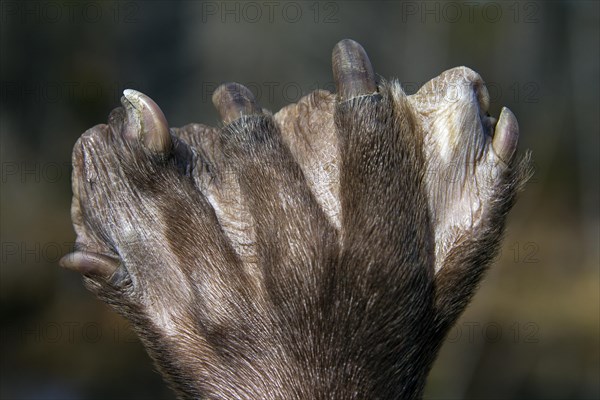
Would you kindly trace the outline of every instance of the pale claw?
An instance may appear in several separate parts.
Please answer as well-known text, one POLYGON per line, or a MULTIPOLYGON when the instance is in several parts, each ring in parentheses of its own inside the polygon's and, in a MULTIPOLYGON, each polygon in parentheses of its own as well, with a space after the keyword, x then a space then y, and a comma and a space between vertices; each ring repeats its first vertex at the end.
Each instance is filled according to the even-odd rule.
POLYGON ((127 118, 123 128, 123 136, 128 140, 137 140, 141 138, 144 145, 147 149, 154 153, 166 153, 170 152, 172 145, 168 124, 162 111, 154 101, 142 93, 131 89, 126 89, 123 93, 122 103, 126 110, 127 118))
POLYGON ((96 253, 84 251, 76 251, 62 257, 59 262, 59 265, 64 268, 70 269, 86 275, 97 275, 106 278, 110 277, 120 265, 120 261, 111 257, 96 253))
POLYGON ((513 159, 516 149, 519 136, 519 127, 515 116, 507 107, 503 107, 496 126, 492 144, 494 151, 504 163, 509 164, 513 159))

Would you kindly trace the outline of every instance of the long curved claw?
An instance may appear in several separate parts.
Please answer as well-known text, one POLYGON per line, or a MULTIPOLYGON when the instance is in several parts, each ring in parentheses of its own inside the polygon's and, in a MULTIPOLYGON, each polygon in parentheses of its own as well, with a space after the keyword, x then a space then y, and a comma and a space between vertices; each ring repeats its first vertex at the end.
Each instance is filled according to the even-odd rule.
POLYGON ((496 126, 492 144, 493 149, 500 159, 508 165, 514 157, 519 136, 519 127, 515 116, 507 107, 503 107, 496 126))
POLYGON ((218 111, 224 123, 228 124, 243 116, 247 115, 262 114, 262 109, 256 100, 252 92, 246 87, 238 83, 224 83, 217 88, 213 94, 212 99, 214 106, 218 111))
POLYGON ((153 153, 169 153, 172 147, 172 144, 167 121, 160 107, 149 97, 140 92, 130 89, 126 89, 123 93, 123 97, 121 101, 126 111, 126 121, 124 125, 122 133, 126 140, 132 141, 141 139, 144 146, 153 153))
POLYGON ((368 57, 363 47, 355 41, 348 39, 344 39, 336 44, 333 50, 332 57, 332 66, 334 79, 340 101, 348 100, 355 97, 372 94, 378 91, 372 66, 368 57))

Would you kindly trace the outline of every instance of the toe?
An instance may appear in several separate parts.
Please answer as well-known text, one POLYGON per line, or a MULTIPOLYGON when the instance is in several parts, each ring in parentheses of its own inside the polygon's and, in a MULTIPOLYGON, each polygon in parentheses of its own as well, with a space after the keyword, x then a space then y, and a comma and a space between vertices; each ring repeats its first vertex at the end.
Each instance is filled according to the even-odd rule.
POLYGON ((519 127, 515 116, 508 108, 504 107, 501 112, 496 126, 492 143, 493 150, 500 159, 506 164, 510 164, 514 157, 517 145, 519 134, 519 127))
POLYGON ((126 117, 122 132, 123 137, 129 141, 141 140, 145 148, 154 153, 168 154, 172 148, 172 144, 167 121, 162 111, 156 103, 149 97, 135 90, 126 89, 123 93, 122 103, 126 111, 126 117))
POLYGON ((355 41, 349 39, 345 39, 336 44, 333 51, 332 56, 333 75, 337 90, 339 100, 342 101, 365 95, 374 94, 377 90, 373 69, 369 59, 363 47, 355 41))
POLYGON ((62 257, 58 264, 62 267, 76 271, 85 275, 94 275, 106 278, 110 277, 117 269, 120 264, 120 260, 101 254, 84 251, 76 251, 62 257))
POLYGON ((242 85, 237 83, 226 83, 219 86, 214 93, 212 99, 214 104, 225 124, 228 124, 246 115, 262 114, 262 109, 256 100, 253 94, 249 89, 242 85))

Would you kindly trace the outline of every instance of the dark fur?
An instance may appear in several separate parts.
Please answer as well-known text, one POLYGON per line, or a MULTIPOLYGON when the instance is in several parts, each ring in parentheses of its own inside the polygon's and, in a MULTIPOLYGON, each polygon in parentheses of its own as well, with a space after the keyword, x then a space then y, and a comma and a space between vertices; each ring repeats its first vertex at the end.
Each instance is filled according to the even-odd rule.
MULTIPOLYGON (((428 371, 447 331, 465 308, 499 244, 506 215, 512 205, 516 191, 526 178, 526 164, 508 166, 496 188, 479 229, 467 232, 446 257, 443 270, 435 274, 435 225, 431 220, 425 177, 427 158, 423 145, 423 128, 404 99, 394 103, 391 84, 382 83, 377 94, 359 97, 335 105, 334 120, 341 212, 339 229, 328 219, 309 185, 290 133, 270 115, 247 115, 220 129, 194 125, 172 130, 176 145, 168 158, 150 154, 120 137, 124 116, 122 108, 112 113, 108 124, 93 128, 86 135, 100 140, 81 139, 74 152, 74 181, 79 182, 73 203, 79 247, 119 259, 119 269, 109 278, 87 275, 85 284, 130 321, 166 379, 182 398, 241 399, 404 399, 420 398, 428 371), (209 191, 217 196, 233 192, 234 219, 244 219, 254 230, 255 243, 250 248, 256 262, 244 262, 206 195, 209 191), (97 171, 93 182, 82 177, 92 164, 97 171), (162 320, 157 310, 173 311, 162 320), (136 233, 122 229, 128 223, 134 226, 136 233)), ((320 107, 332 98, 321 92, 310 107, 320 107)))

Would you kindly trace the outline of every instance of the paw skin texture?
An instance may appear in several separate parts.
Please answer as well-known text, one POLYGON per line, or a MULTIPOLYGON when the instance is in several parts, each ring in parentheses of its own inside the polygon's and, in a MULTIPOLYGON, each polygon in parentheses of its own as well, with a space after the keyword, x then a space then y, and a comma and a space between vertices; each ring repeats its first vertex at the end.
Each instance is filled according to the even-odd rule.
POLYGON ((515 155, 519 132, 515 116, 505 107, 497 120, 488 114, 489 96, 481 76, 464 66, 448 70, 426 83, 415 95, 406 96, 399 81, 377 81, 365 50, 355 41, 343 40, 333 49, 332 64, 337 93, 318 90, 272 114, 264 110, 248 89, 237 83, 222 84, 212 97, 224 123, 217 128, 195 123, 172 129, 156 102, 136 90, 125 90, 121 108, 114 109, 106 123, 89 129, 78 139, 73 152, 73 187, 72 218, 77 238, 76 251, 60 260, 64 267, 83 273, 86 287, 130 320, 162 374, 181 398, 232 399, 408 399, 421 397, 425 379, 445 335, 467 305, 500 244, 506 216, 529 175, 529 155, 520 159, 515 155))

